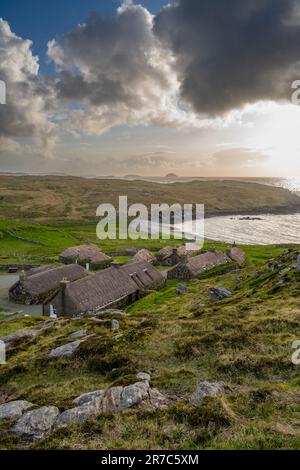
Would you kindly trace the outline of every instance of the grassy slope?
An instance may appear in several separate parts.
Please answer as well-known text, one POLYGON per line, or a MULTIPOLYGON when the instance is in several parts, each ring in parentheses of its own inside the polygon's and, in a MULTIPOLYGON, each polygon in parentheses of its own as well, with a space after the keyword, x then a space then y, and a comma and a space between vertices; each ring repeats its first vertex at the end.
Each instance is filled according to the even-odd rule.
MULTIPOLYGON (((121 251, 132 246, 137 246, 158 249, 170 245, 181 245, 180 241, 176 240, 167 241, 163 240, 155 241, 150 241, 139 240, 134 242, 130 240, 118 241, 109 240, 103 241, 98 240, 96 234, 96 224, 71 224, 55 226, 44 225, 36 223, 32 224, 24 222, 20 222, 4 220, 0 220, 0 264, 19 263, 38 264, 51 261, 56 262, 60 253, 68 247, 88 242, 95 243, 105 252, 112 252, 121 251), (16 238, 16 236, 26 239, 26 241, 22 241, 16 238), (30 241, 37 242, 41 244, 32 244, 30 241)), ((263 249, 249 246, 244 248, 250 258, 259 262, 262 259, 267 259, 283 250, 275 246, 265 247, 263 249)), ((225 247, 224 243, 206 241, 205 247, 209 248, 213 246, 221 249, 225 247)), ((127 258, 115 258, 120 261, 127 261, 127 258)))
MULTIPOLYGON (((242 283, 236 283, 234 274, 188 283, 189 293, 179 298, 175 293, 177 282, 169 282, 164 290, 150 295, 128 308, 129 317, 121 320, 121 337, 87 320, 70 321, 46 333, 41 338, 18 342, 10 354, 7 366, 2 367, 0 377, 1 390, 11 398, 25 398, 39 404, 54 404, 63 409, 69 407, 73 398, 82 393, 111 385, 133 383, 135 371, 153 370, 153 384, 163 392, 180 396, 183 400, 166 411, 130 410, 110 418, 101 417, 84 425, 57 432, 43 442, 36 444, 35 448, 150 449, 252 448, 263 449, 300 448, 299 368, 291 364, 292 342, 300 337, 299 302, 299 275, 294 269, 285 275, 285 285, 277 283, 281 276, 278 271, 270 271, 264 264, 266 260, 279 255, 279 248, 251 247, 247 249, 250 263, 242 272, 246 277, 242 283), (85 326, 100 337, 88 341, 73 359, 48 360, 47 354, 50 349, 65 342, 66 335, 85 326), (197 382, 204 380, 222 380, 234 389, 232 394, 222 398, 206 399, 201 406, 193 407, 184 400, 194 389, 197 382), (206 296, 207 286, 224 286, 235 292, 232 298, 216 304, 208 304, 206 296), (207 303, 204 311, 199 310, 198 303, 207 303), (260 277, 253 277, 253 271, 261 270, 260 277)), ((6 334, 45 321, 36 317, 0 323, 1 334, 6 334)), ((0 436, 1 447, 6 448, 18 446, 16 438, 7 435, 4 422, 0 436)), ((295 262, 282 257, 280 269, 295 262)))
POLYGON ((94 221, 96 209, 100 203, 112 203, 118 207, 118 195, 127 195, 129 204, 138 202, 146 204, 149 208, 152 203, 204 203, 208 212, 252 212, 271 211, 299 210, 300 202, 297 196, 284 189, 265 186, 250 182, 228 181, 195 181, 187 183, 162 184, 142 181, 106 180, 86 179, 82 178, 49 176, 36 178, 31 176, 26 177, 0 176, 0 219, 21 219, 50 222, 59 220, 62 224, 68 221, 75 221, 79 222, 94 221))

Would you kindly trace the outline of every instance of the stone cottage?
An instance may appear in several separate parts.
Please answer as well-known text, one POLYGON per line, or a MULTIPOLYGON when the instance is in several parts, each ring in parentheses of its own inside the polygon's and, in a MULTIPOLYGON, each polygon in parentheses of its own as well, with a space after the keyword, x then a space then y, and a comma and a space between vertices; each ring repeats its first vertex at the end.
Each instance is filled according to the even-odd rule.
POLYGON ((140 249, 133 258, 134 261, 144 261, 154 265, 157 264, 157 260, 156 258, 149 250, 145 249, 140 249))
POLYGON ((122 308, 144 296, 151 290, 157 290, 161 288, 165 285, 165 279, 161 273, 153 266, 146 262, 140 261, 138 262, 130 262, 123 266, 114 266, 103 271, 100 271, 85 278, 72 283, 65 281, 61 282, 60 286, 55 293, 46 300, 43 307, 43 315, 49 315, 53 312, 58 316, 73 316, 89 314, 112 308, 122 308))
POLYGON ((27 272, 24 271, 20 273, 20 279, 9 289, 9 299, 17 303, 30 305, 35 304, 40 304, 52 293, 56 291, 63 279, 67 279, 71 282, 88 276, 87 270, 78 265, 61 266, 44 266, 37 268, 35 268, 27 272))
POLYGON ((225 265, 232 262, 231 258, 224 253, 219 251, 212 250, 205 253, 203 253, 197 256, 186 259, 181 262, 168 272, 168 279, 189 280, 195 278, 202 273, 218 266, 225 265))
POLYGON ((100 251, 96 245, 90 244, 86 244, 88 245, 83 245, 69 248, 64 251, 60 256, 60 261, 64 264, 78 264, 89 270, 89 269, 96 270, 107 268, 111 263, 112 259, 104 253, 100 251))
POLYGON ((162 249, 157 253, 157 259, 159 263, 163 266, 167 267, 176 265, 181 261, 187 256, 187 254, 181 255, 179 254, 177 249, 173 247, 166 247, 162 249))

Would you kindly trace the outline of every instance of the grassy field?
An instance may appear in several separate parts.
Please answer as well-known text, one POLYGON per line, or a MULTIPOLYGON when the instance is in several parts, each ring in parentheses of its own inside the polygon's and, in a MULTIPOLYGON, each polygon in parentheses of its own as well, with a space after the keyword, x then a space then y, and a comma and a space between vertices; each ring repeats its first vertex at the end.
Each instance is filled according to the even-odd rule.
MULTIPOLYGON (((134 409, 109 417, 100 417, 85 424, 58 431, 30 448, 37 449, 300 449, 300 415, 299 368, 291 363, 292 342, 300 338, 300 324, 299 313, 300 275, 294 268, 282 275, 282 270, 294 264, 294 253, 284 254, 285 249, 276 247, 244 247, 248 255, 248 264, 237 274, 244 279, 238 283, 234 273, 186 283, 188 290, 186 295, 176 296, 177 281, 168 282, 162 291, 152 293, 126 309, 128 316, 120 320, 120 331, 117 335, 87 319, 69 320, 36 338, 17 341, 10 352, 6 366, 1 366, 0 379, 0 392, 10 399, 26 399, 40 405, 56 405, 62 410, 69 408, 73 398, 85 392, 115 385, 133 383, 135 373, 144 370, 152 370, 152 384, 162 392, 177 397, 179 401, 165 410, 151 410, 134 409), (84 328, 97 336, 83 344, 72 359, 50 359, 46 356, 52 348, 64 343, 68 334, 84 328), (205 399, 202 405, 192 407, 187 400, 199 381, 225 381, 233 392, 222 397, 205 399), (221 302, 209 303, 207 297, 207 286, 225 287, 233 291, 233 296, 221 302), (275 257, 279 264, 278 269, 272 270, 265 263, 275 257)), ((32 317, 0 322, 0 335, 34 327, 46 320, 32 317)), ((4 449, 23 447, 17 438, 7 432, 8 423, 3 422, 0 429, 0 447, 4 449)))
MULTIPOLYGON (((88 243, 95 243, 102 250, 107 253, 111 253, 121 251, 133 246, 141 247, 146 247, 153 250, 157 250, 170 245, 178 246, 182 243, 177 240, 140 240, 136 241, 126 240, 122 241, 118 240, 110 240, 100 241, 96 235, 96 224, 91 223, 83 224, 71 224, 52 226, 35 223, 30 223, 6 220, 0 220, 0 264, 7 265, 11 263, 36 264, 41 264, 50 262, 57 263, 59 254, 68 247, 88 243)), ((260 247, 250 246, 245 246, 244 248, 250 260, 260 263, 281 252, 283 247, 273 246, 260 247)), ((206 240, 205 245, 205 249, 215 247, 218 249, 224 249, 226 244, 219 242, 214 242, 206 240)), ((125 262, 130 258, 121 256, 122 257, 116 257, 116 261, 125 262)))
POLYGON ((118 195, 128 195, 128 204, 143 203, 149 208, 151 204, 197 203, 205 205, 207 213, 229 213, 294 212, 300 210, 300 200, 298 196, 284 189, 249 182, 231 181, 195 181, 184 183, 162 184, 144 181, 106 180, 51 176, 40 177, 28 176, 0 176, 0 219, 22 220, 52 223, 81 222, 92 222, 96 224, 95 216, 97 207, 102 203, 111 203, 118 208, 118 195))

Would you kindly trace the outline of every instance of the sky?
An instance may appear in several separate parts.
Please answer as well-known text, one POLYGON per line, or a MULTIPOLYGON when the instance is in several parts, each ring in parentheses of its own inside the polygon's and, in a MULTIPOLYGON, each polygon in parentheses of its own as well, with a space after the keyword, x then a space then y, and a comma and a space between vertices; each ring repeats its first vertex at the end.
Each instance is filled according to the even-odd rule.
POLYGON ((65 0, 40 1, 36 0, 2 0, 0 8, 0 79, 6 83, 7 95, 5 105, 0 105, 0 172, 62 173, 86 176, 120 176, 131 174, 146 176, 162 176, 172 172, 182 176, 236 177, 241 176, 300 176, 299 142, 300 107, 292 103, 292 83, 300 78, 300 0, 190 0, 165 1, 65 0))

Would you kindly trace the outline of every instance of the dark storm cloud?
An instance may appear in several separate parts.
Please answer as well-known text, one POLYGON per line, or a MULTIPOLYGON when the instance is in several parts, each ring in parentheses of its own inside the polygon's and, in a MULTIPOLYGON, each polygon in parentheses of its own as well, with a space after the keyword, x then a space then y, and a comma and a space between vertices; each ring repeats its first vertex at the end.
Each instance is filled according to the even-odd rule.
POLYGON ((291 94, 291 83, 300 76, 300 0, 181 0, 165 9, 155 18, 155 31, 159 38, 172 48, 176 58, 176 66, 180 76, 182 97, 192 104, 197 112, 217 115, 237 107, 260 100, 274 100, 289 99, 291 94))
POLYGON ((48 45, 48 55, 55 65, 59 76, 56 85, 58 99, 63 103, 78 103, 84 108, 79 112, 73 112, 69 120, 69 126, 84 130, 90 133, 98 133, 117 125, 149 123, 156 125, 167 125, 180 124, 187 119, 186 113, 177 107, 178 83, 176 74, 171 65, 171 54, 162 48, 159 39, 153 34, 153 16, 143 6, 124 1, 114 17, 103 17, 96 14, 91 15, 84 24, 80 25, 74 30, 55 40, 50 41, 48 45))

